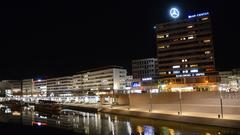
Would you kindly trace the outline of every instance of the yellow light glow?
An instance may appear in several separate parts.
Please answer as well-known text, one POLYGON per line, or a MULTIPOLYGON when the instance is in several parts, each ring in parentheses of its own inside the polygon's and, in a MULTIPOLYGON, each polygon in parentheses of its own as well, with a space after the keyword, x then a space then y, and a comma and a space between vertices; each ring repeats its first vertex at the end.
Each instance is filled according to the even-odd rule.
POLYGON ((170 135, 175 135, 174 129, 170 129, 169 127, 169 131, 170 135))
POLYGON ((207 131, 205 135, 210 135, 212 134, 208 132, 207 131))
POLYGON ((137 133, 138 131, 139 135, 142 135, 143 131, 143 128, 141 126, 137 126, 137 133))
POLYGON ((20 112, 16 111, 15 111, 11 114, 14 116, 20 116, 22 114, 20 112))

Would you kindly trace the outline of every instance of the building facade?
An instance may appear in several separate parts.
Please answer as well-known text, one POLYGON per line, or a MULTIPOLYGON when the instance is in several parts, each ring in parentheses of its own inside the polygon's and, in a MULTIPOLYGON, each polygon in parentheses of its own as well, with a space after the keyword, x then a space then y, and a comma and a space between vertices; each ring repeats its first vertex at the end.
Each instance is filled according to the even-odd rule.
POLYGON ((28 97, 26 96, 31 96, 35 95, 34 90, 34 86, 33 79, 23 79, 22 82, 22 94, 25 98, 25 96, 28 97))
POLYGON ((47 79, 47 96, 72 96, 73 84, 73 80, 72 76, 63 76, 65 77, 61 77, 51 78, 47 79))
POLYGON ((239 92, 240 90, 240 69, 234 69, 230 71, 219 71, 219 75, 221 79, 221 81, 219 85, 219 90, 229 92, 239 92))
POLYGON ((217 73, 215 69, 214 53, 212 33, 211 20, 209 12, 199 14, 195 15, 189 15, 187 19, 181 20, 175 20, 168 23, 164 23, 156 25, 157 56, 158 62, 158 71, 161 82, 163 84, 176 84, 179 86, 179 84, 202 84, 206 89, 209 86, 204 84, 214 83, 218 81, 217 73))
POLYGON ((126 85, 125 81, 126 79, 127 74, 127 70, 122 68, 123 67, 115 66, 109 66, 105 67, 97 68, 94 69, 86 70, 74 75, 73 76, 74 89, 77 91, 90 91, 109 90, 120 90, 125 89, 126 85))
POLYGON ((157 59, 155 58, 146 58, 148 59, 144 59, 132 60, 132 74, 134 79, 151 78, 149 77, 153 78, 156 78, 157 76, 157 59))
POLYGON ((45 79, 38 79, 34 80, 34 91, 36 91, 37 92, 39 97, 46 97, 47 95, 47 80, 45 79))

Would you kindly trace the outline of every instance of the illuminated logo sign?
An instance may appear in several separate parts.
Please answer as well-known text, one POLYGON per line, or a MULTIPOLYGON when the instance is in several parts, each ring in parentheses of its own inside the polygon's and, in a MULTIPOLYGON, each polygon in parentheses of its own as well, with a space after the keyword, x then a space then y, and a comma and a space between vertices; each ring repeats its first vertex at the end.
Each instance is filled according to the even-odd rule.
POLYGON ((209 15, 209 12, 204 12, 202 13, 190 15, 188 17, 189 19, 192 18, 198 17, 205 16, 209 15))
POLYGON ((140 83, 138 82, 132 82, 132 87, 140 87, 140 83))
POLYGON ((142 81, 149 81, 153 79, 150 77, 148 78, 142 78, 142 81))
POLYGON ((169 14, 170 12, 170 16, 175 19, 179 17, 180 15, 180 13, 178 9, 176 8, 171 8, 169 14))

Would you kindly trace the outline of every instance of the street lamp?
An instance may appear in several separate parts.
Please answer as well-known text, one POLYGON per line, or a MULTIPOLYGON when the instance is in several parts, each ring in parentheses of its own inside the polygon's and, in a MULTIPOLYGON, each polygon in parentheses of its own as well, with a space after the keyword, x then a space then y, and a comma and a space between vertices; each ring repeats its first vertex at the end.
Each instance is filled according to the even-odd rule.
POLYGON ((151 92, 153 83, 151 79, 151 84, 149 92, 150 96, 150 107, 149 112, 152 112, 152 93, 151 92))
POLYGON ((131 106, 130 101, 131 103, 130 99, 131 89, 129 89, 128 96, 129 101, 129 105, 128 109, 129 111, 131 106))
POLYGON ((152 97, 151 90, 149 94, 150 94, 150 107, 149 112, 152 112, 152 97))
POLYGON ((181 94, 181 89, 179 87, 179 102, 180 112, 178 114, 182 115, 182 107, 181 94))
POLYGON ((220 95, 219 93, 220 97, 220 101, 221 111, 221 118, 223 118, 223 108, 222 97, 222 93, 220 88, 219 91, 220 95))

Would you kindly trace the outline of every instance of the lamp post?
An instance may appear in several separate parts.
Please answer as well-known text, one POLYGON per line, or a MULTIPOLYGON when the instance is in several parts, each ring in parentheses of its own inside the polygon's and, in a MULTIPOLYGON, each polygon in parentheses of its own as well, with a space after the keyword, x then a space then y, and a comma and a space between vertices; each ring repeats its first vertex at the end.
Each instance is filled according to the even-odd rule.
POLYGON ((152 81, 152 79, 150 85, 151 85, 150 88, 149 92, 150 98, 150 107, 149 112, 152 112, 152 92, 151 94, 152 87, 152 83, 153 85, 152 81))
POLYGON ((219 90, 220 96, 220 101, 221 113, 221 118, 223 118, 223 108, 222 95, 221 90, 219 90))
POLYGON ((152 97, 151 90, 149 94, 150 94, 150 107, 149 112, 152 112, 152 97))
POLYGON ((179 104, 180 110, 179 114, 182 115, 182 107, 181 94, 181 89, 179 89, 179 104))
POLYGON ((128 109, 129 111, 131 106, 130 101, 131 103, 130 99, 131 89, 129 89, 128 95, 129 103, 128 109))

